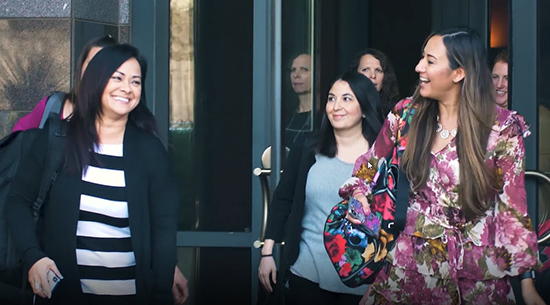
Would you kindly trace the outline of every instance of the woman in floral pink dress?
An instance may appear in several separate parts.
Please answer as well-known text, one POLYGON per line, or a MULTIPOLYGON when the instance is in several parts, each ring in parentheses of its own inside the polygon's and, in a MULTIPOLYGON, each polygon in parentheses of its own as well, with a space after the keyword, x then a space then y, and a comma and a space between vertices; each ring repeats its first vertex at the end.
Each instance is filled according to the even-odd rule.
MULTIPOLYGON (((537 251, 537 239, 527 212, 526 195, 524 185, 524 138, 529 134, 528 127, 522 117, 515 112, 497 107, 483 43, 477 34, 468 28, 449 30, 433 34, 425 42, 416 71, 421 79, 413 98, 401 101, 388 116, 380 134, 370 150, 356 161, 353 177, 342 186, 340 193, 343 198, 352 195, 368 210, 374 172, 381 159, 388 158, 399 137, 398 149, 402 152, 400 163, 412 184, 405 228, 397 239, 395 248, 388 255, 388 267, 381 270, 362 302, 380 304, 515 304, 509 277, 524 276, 522 281, 532 285, 531 272, 538 266, 537 251)), ((528 304, 545 304, 539 299, 526 297, 527 290, 523 293, 528 304)))

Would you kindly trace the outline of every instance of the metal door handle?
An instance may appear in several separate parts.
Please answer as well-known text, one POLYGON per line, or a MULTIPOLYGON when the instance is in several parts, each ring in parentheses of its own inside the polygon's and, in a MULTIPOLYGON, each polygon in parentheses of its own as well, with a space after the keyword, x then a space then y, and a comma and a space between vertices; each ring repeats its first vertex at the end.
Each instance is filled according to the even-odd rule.
POLYGON ((270 200, 270 191, 269 184, 267 180, 267 176, 271 174, 271 170, 269 169, 255 168, 252 173, 259 178, 262 191, 262 222, 260 236, 252 245, 256 248, 260 248, 264 244, 267 219, 268 212, 270 200))
MULTIPOLYGON (((255 168, 252 173, 259 178, 261 186, 262 192, 262 222, 260 236, 253 244, 254 248, 259 248, 263 246, 265 239, 265 232, 267 223, 267 219, 269 210, 271 193, 269 185, 267 178, 271 173, 270 169, 255 168)), ((281 169, 281 173, 283 172, 281 169)))
MULTIPOLYGON (((550 177, 548 176, 544 173, 537 171, 530 170, 526 170, 525 172, 525 176, 530 176, 535 177, 541 179, 550 184, 550 177)), ((546 242, 550 240, 550 231, 549 233, 539 239, 538 240, 538 244, 541 244, 546 242)))

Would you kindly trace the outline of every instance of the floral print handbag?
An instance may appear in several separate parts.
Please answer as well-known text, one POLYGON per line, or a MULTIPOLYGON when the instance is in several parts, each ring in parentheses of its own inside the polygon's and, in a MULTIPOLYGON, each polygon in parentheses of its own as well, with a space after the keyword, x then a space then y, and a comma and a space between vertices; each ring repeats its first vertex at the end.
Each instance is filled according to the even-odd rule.
MULTIPOLYGON (((371 210, 363 223, 359 225, 353 224, 346 219, 349 204, 348 200, 343 200, 332 209, 325 223, 324 232, 324 244, 333 265, 344 284, 350 287, 357 287, 363 284, 369 284, 373 282, 378 271, 388 264, 385 257, 393 249, 398 235, 404 229, 409 199, 410 185, 405 173, 399 168, 399 159, 406 145, 406 135, 414 112, 414 108, 405 107, 403 111, 395 114, 399 118, 397 126, 395 145, 387 158, 380 159, 377 168, 362 168, 356 175, 375 182, 368 197, 371 210), (400 188, 398 193, 397 189, 398 184, 400 188)), ((407 100, 409 105, 413 101, 407 100)))
POLYGON ((397 236, 404 226, 408 201, 408 190, 403 190, 399 193, 405 198, 398 206, 400 211, 396 211, 397 179, 406 180, 399 181, 399 185, 409 186, 405 173, 399 171, 397 153, 397 148, 394 148, 392 158, 384 160, 379 166, 377 182, 372 191, 371 210, 367 217, 365 222, 359 225, 353 224, 345 218, 348 212, 348 200, 342 201, 333 208, 326 221, 324 231, 324 244, 330 258, 343 283, 350 287, 357 287, 363 284, 372 283, 376 274, 386 263, 386 255, 393 248, 397 236), (400 222, 396 224, 396 215, 400 222))

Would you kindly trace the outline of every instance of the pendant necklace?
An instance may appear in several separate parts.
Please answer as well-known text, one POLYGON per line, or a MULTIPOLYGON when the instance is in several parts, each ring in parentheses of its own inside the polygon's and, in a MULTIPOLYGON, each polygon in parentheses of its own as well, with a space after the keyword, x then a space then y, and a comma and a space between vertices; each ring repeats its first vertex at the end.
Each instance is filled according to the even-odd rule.
POLYGON ((443 128, 441 123, 439 121, 439 116, 437 116, 437 126, 436 133, 439 133, 439 135, 442 139, 446 139, 450 136, 455 137, 457 134, 457 128, 455 128, 449 131, 449 130, 443 128))

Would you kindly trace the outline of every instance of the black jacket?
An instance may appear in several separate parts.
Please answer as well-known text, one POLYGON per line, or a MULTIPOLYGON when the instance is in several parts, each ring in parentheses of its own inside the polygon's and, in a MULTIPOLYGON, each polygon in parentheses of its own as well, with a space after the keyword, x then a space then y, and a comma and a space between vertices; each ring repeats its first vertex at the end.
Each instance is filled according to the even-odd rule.
MULTIPOLYGON (((124 167, 132 246, 136 261, 136 289, 138 304, 173 304, 171 291, 174 268, 176 264, 176 243, 178 195, 167 152, 159 139, 140 130, 131 123, 127 123, 123 141, 124 167)), ((83 297, 76 259, 76 230, 79 217, 79 206, 82 182, 81 175, 60 171, 43 208, 43 215, 39 224, 41 239, 36 236, 30 208, 36 198, 46 157, 47 137, 48 132, 46 128, 36 139, 26 155, 22 157, 19 169, 14 179, 9 197, 7 213, 10 219, 9 223, 18 249, 22 252, 24 264, 31 266, 38 260, 46 256, 54 260, 64 278, 56 288, 50 301, 37 297, 37 302, 49 304, 60 304, 69 300, 71 304, 80 304, 83 297)))
POLYGON ((315 162, 315 154, 312 144, 313 140, 309 139, 293 147, 290 152, 286 160, 284 170, 273 196, 269 211, 267 222, 265 238, 274 240, 278 242, 284 241, 283 253, 279 269, 280 270, 278 283, 284 283, 287 277, 289 268, 297 259, 299 252, 299 245, 303 228, 301 224, 304 216, 305 204, 305 191, 307 176, 311 167, 315 162))

